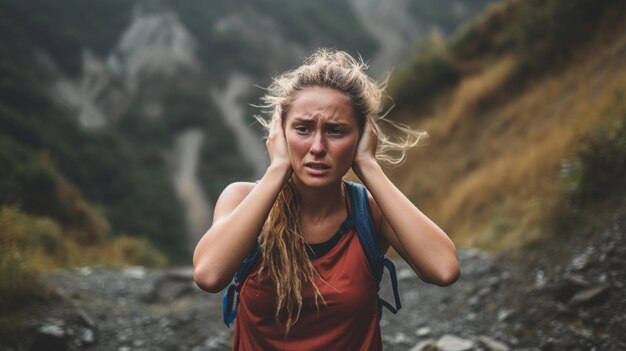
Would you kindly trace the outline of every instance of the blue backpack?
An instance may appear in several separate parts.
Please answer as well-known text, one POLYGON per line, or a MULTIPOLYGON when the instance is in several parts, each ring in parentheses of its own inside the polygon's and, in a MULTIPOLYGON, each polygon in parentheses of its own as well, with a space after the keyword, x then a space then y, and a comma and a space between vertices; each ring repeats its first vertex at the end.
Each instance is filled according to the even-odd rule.
MULTIPOLYGON (((355 226, 361 244, 376 278, 379 291, 384 268, 388 269, 390 275, 395 302, 395 306, 379 297, 379 317, 382 316, 382 307, 384 306, 394 314, 401 308, 401 304, 398 292, 396 272, 394 263, 383 255, 380 249, 378 238, 369 208, 367 190, 363 185, 349 181, 347 182, 350 196, 352 210, 350 218, 344 223, 345 228, 349 228, 355 226)), ((257 242, 234 276, 234 281, 228 288, 224 295, 223 306, 223 315, 225 324, 229 327, 236 316, 239 299, 239 293, 244 281, 259 257, 261 251, 257 242)))

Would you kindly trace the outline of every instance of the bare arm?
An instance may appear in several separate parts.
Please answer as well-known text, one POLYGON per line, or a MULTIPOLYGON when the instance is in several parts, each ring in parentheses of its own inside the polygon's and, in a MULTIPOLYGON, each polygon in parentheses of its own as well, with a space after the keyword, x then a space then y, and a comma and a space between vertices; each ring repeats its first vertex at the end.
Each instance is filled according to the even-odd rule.
POLYGON ((375 201, 373 207, 374 217, 378 213, 382 214, 380 221, 380 230, 387 240, 407 262, 421 279, 427 282, 442 286, 450 285, 459 278, 460 272, 455 246, 446 234, 433 222, 426 216, 388 179, 373 156, 377 140, 369 125, 364 132, 353 166, 355 172, 363 182, 371 193, 375 201))
POLYGON ((236 271, 252 248, 273 205, 284 184, 291 173, 291 168, 286 152, 282 130, 279 123, 275 123, 270 130, 267 145, 272 162, 265 174, 257 184, 247 183, 234 183, 227 187, 220 196, 216 204, 212 226, 203 236, 196 247, 193 257, 194 271, 194 280, 200 288, 209 292, 216 293, 220 291, 229 284, 236 271))

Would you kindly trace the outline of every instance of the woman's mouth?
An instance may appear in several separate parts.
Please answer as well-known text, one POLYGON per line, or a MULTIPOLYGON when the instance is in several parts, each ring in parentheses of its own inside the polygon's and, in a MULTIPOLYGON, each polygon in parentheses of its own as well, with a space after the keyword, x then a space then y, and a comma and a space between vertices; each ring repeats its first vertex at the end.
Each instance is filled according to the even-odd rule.
POLYGON ((326 169, 330 168, 327 164, 321 163, 308 163, 304 165, 309 168, 318 169, 326 169))
POLYGON ((330 167, 330 166, 324 163, 310 162, 305 164, 305 166, 309 174, 314 175, 323 175, 329 171, 330 167))

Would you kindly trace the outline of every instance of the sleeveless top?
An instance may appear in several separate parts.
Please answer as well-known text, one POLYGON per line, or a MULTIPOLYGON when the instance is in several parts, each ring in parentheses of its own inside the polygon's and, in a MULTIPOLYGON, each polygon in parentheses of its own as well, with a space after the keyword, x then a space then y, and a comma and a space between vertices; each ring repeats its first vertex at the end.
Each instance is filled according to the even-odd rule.
POLYGON ((233 342, 233 350, 321 350, 325 351, 366 350, 383 350, 379 324, 378 287, 374 274, 363 250, 354 227, 346 228, 342 225, 340 232, 333 239, 339 238, 337 242, 330 250, 319 257, 311 258, 314 267, 325 281, 316 278, 316 284, 325 300, 325 304, 318 299, 319 310, 315 304, 315 292, 309 285, 302 288, 303 305, 299 318, 291 328, 285 339, 284 328, 275 321, 276 301, 276 293, 274 284, 270 277, 258 274, 259 263, 255 266, 243 283, 240 293, 233 342))

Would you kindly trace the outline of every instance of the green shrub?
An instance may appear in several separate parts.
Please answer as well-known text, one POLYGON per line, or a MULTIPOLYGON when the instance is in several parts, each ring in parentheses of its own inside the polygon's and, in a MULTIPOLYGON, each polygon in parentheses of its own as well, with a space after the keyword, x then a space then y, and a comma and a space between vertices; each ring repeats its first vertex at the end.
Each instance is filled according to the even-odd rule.
POLYGON ((147 240, 134 237, 122 236, 116 238, 111 242, 110 247, 107 251, 107 255, 103 257, 111 262, 120 262, 126 265, 138 265, 150 267, 162 267, 166 265, 168 261, 166 257, 160 252, 147 240))
POLYGON ((0 251, 3 256, 14 256, 22 262, 25 269, 32 271, 40 271, 69 264, 76 252, 76 246, 70 239, 63 237, 60 225, 52 219, 28 215, 15 207, 2 206, 0 210, 0 223, 2 230, 2 236, 0 240, 0 251))
POLYGON ((594 31, 606 11, 614 11, 618 12, 626 10, 624 2, 619 0, 607 0, 603 1, 587 0, 529 0, 523 2, 520 12, 504 30, 504 43, 513 46, 524 59, 528 71, 541 73, 547 68, 567 60, 578 46, 593 37, 594 31))
POLYGON ((447 56, 447 52, 444 46, 432 43, 426 46, 416 54, 409 64, 398 69, 393 75, 390 80, 389 85, 390 94, 398 105, 401 105, 425 100, 440 93, 445 89, 450 87, 458 81, 459 76, 447 56))
POLYGON ((106 240, 97 245, 82 246, 68 235, 63 235, 63 228, 53 219, 33 216, 25 213, 15 206, 0 206, 0 310, 7 313, 13 313, 31 304, 43 301, 53 296, 52 291, 37 277, 40 272, 58 268, 65 268, 80 265, 92 265, 97 264, 106 266, 141 265, 152 267, 161 267, 167 265, 167 258, 146 239, 140 239, 135 237, 121 236, 111 240, 106 240))
POLYGON ((561 172, 561 177, 565 193, 571 205, 576 209, 605 204, 613 204, 623 199, 626 195, 626 94, 622 91, 616 91, 614 98, 614 102, 606 112, 606 122, 598 126, 584 137, 575 156, 563 162, 561 172))
POLYGON ((38 216, 47 216, 53 218, 62 225, 67 235, 72 236, 75 240, 84 244, 94 244, 102 241, 107 234, 109 229, 108 222, 86 202, 77 188, 62 176, 58 172, 48 161, 46 153, 36 154, 27 148, 0 135, 0 167, 3 171, 0 175, 0 205, 19 204, 24 211, 38 216))
POLYGON ((23 256, 17 252, 4 252, 0 257, 0 309, 4 314, 14 312, 30 304, 45 300, 51 296, 51 291, 39 278, 36 273, 30 270, 23 256))
POLYGON ((38 279, 37 272, 50 265, 56 266, 71 255, 60 234, 60 227, 52 220, 33 217, 25 214, 14 207, 0 207, 0 311, 13 312, 31 303, 44 300, 50 296, 50 290, 38 279))

